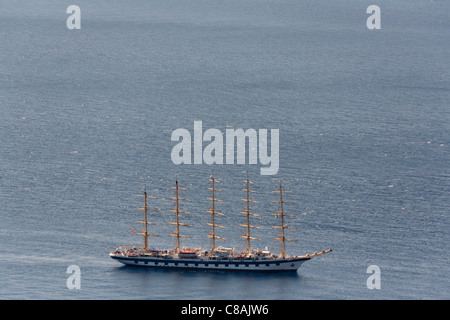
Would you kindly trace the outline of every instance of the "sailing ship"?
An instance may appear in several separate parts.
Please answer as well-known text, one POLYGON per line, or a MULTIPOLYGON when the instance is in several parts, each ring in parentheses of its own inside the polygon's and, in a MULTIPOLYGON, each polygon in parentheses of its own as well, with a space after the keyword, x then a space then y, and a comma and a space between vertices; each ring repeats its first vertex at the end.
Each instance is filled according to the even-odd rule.
POLYGON ((207 224, 212 228, 208 236, 212 241, 212 247, 208 250, 180 246, 180 238, 192 238, 180 233, 180 227, 192 227, 190 225, 180 222, 180 215, 189 213, 180 210, 180 201, 189 200, 179 196, 179 191, 187 190, 179 186, 177 178, 175 186, 175 196, 170 198, 175 200, 175 208, 169 211, 175 213, 176 221, 169 224, 175 225, 176 229, 171 235, 177 238, 177 246, 172 249, 163 249, 149 248, 148 237, 159 237, 159 235, 149 233, 149 226, 157 224, 148 220, 148 212, 157 210, 148 208, 147 199, 155 198, 144 191, 144 195, 138 195, 144 198, 144 206, 138 209, 144 210, 144 221, 138 221, 144 225, 144 229, 139 234, 143 236, 144 242, 144 247, 126 246, 120 246, 110 253, 110 257, 126 265, 155 268, 178 269, 237 271, 257 271, 264 272, 297 271, 301 264, 316 256, 323 255, 332 251, 331 249, 300 256, 287 255, 285 242, 290 241, 297 241, 286 237, 284 232, 288 229, 297 229, 286 225, 285 219, 295 215, 285 213, 283 205, 294 202, 283 200, 283 194, 291 192, 283 189, 280 180, 279 189, 272 193, 279 193, 279 200, 271 201, 280 205, 280 209, 275 215, 281 223, 273 228, 279 229, 281 233, 275 239, 282 243, 282 251, 278 254, 273 254, 266 246, 264 250, 251 249, 251 241, 261 239, 251 236, 251 230, 260 228, 250 224, 250 218, 259 216, 257 214, 250 212, 250 204, 258 202, 250 199, 250 194, 255 192, 249 188, 252 183, 247 177, 245 184, 246 197, 240 200, 246 201, 246 207, 241 213, 246 215, 246 224, 239 225, 247 230, 241 237, 247 240, 247 249, 241 253, 235 249, 221 246, 216 247, 216 240, 227 240, 216 233, 216 229, 221 229, 225 227, 216 223, 216 216, 224 216, 216 210, 216 202, 223 202, 216 198, 216 192, 222 191, 216 188, 217 181, 212 175, 209 180, 212 184, 209 189, 212 193, 212 197, 207 199, 211 201, 211 208, 206 211, 211 214, 211 223, 207 224))

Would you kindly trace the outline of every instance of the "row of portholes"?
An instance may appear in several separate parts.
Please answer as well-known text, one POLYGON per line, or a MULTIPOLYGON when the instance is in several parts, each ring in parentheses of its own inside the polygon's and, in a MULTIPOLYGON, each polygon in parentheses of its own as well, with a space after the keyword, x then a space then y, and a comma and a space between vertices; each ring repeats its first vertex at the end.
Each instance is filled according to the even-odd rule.
MULTIPOLYGON (((161 266, 178 266, 180 264, 177 262, 170 263, 165 261, 163 265, 161 263, 161 266)), ((198 267, 199 265, 199 263, 192 264, 186 263, 184 263, 184 266, 193 267, 198 267)), ((245 267, 249 267, 251 265, 248 263, 244 263, 246 264, 234 264, 236 268, 242 265, 245 265, 245 267)), ((213 264, 213 263, 208 263, 204 262, 206 263, 200 263, 202 264, 206 267, 213 264)), ((156 266, 160 265, 159 262, 154 262, 155 267, 156 266)), ((214 265, 215 267, 219 267, 219 265, 218 263, 214 263, 214 265)), ((225 267, 229 267, 229 264, 227 263, 224 264, 225 267)), ((268 268, 270 265, 269 263, 265 263, 265 264, 268 268)), ((134 264, 138 264, 140 262, 136 260, 134 264)), ((254 264, 254 266, 259 267, 260 264, 254 264)), ((144 264, 148 264, 148 261, 144 261, 144 264)), ((277 266, 281 265, 279 264, 281 263, 276 263, 277 266)))

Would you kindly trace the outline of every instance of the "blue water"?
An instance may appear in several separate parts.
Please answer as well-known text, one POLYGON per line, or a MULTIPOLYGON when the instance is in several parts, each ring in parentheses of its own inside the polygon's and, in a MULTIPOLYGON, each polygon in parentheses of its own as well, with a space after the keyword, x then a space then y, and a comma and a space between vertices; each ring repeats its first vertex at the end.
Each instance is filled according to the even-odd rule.
POLYGON ((71 3, 49 0, 32 2, 5 0, 0 3, 0 281, 0 299, 450 299, 449 232, 449 191, 450 5, 447 1, 295 1, 281 0, 199 1, 75 1, 81 9, 81 30, 66 29, 66 9, 71 3), (159 210, 150 219, 160 224, 151 231, 162 236, 150 239, 155 247, 173 247, 171 201, 176 174, 189 201, 182 206, 192 214, 181 217, 194 228, 184 228, 183 245, 209 247, 208 179, 213 170, 220 182, 220 210, 225 214, 218 223, 228 227, 217 232, 228 240, 218 244, 244 249, 243 229, 243 183, 247 170, 256 190, 252 211, 261 215, 251 223, 262 227, 251 235, 262 239, 253 245, 278 252, 277 231, 269 227, 280 222, 271 215, 278 209, 272 202, 280 178, 294 203, 285 209, 297 216, 290 219, 288 237, 300 240, 287 246, 288 253, 300 255, 333 247, 333 253, 306 262, 295 274, 266 274, 148 270, 126 267, 109 258, 108 253, 119 245, 142 245, 141 237, 130 232, 139 228, 141 197, 144 185, 155 198, 148 205, 159 210), (276 176, 260 176, 260 165, 173 165, 170 156, 174 143, 170 141, 172 131, 180 127, 192 131, 196 120, 201 120, 204 128, 280 129, 280 168, 276 176), (381 30, 366 29, 366 8, 374 3, 381 7, 381 30), (66 288, 67 269, 71 264, 81 267, 81 290, 66 288), (371 265, 380 266, 381 289, 367 289, 367 269, 371 265))

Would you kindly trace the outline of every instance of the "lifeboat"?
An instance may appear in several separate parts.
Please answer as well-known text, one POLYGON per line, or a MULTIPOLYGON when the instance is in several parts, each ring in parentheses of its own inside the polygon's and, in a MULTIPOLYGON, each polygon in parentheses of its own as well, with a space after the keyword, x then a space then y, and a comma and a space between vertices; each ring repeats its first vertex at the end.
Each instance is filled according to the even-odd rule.
POLYGON ((198 254, 199 251, 200 253, 200 249, 196 248, 182 248, 184 249, 180 250, 178 254, 179 258, 182 258, 193 259, 197 258, 198 254))

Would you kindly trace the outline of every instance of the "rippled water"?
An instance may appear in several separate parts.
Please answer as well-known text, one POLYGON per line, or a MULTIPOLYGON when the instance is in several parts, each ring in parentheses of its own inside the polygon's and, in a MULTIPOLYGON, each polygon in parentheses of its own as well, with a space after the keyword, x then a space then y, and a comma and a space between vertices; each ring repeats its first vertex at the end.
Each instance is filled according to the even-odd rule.
POLYGON ((1 299, 446 299, 450 298, 449 266, 449 113, 450 87, 448 2, 438 1, 377 1, 381 9, 382 30, 367 30, 366 25, 368 1, 348 1, 333 5, 325 1, 135 1, 128 3, 116 1, 76 1, 81 10, 82 30, 67 30, 65 6, 56 1, 46 0, 30 4, 24 1, 5 1, 0 12, 0 204, 1 225, 0 294, 1 299), (226 215, 217 219, 228 228, 218 231, 228 240, 220 244, 245 249, 242 209, 246 171, 254 182, 254 212, 261 215, 251 223, 262 227, 254 235, 262 240, 253 245, 280 251, 272 225, 280 222, 271 215, 279 209, 272 202, 280 177, 294 204, 286 209, 297 216, 289 220, 289 237, 300 241, 288 244, 288 253, 303 254, 333 247, 334 252, 303 264, 296 274, 266 274, 149 270, 125 267, 109 258, 108 253, 118 245, 141 244, 142 239, 130 231, 138 229, 140 198, 144 185, 149 193, 158 197, 149 206, 160 209, 150 217, 160 224, 153 231, 163 237, 151 239, 154 246, 173 247, 171 201, 176 174, 190 201, 182 204, 191 214, 182 219, 195 227, 182 230, 193 239, 183 239, 183 245, 209 247, 208 179, 212 171, 220 182, 220 210, 226 215), (173 165, 170 156, 174 143, 170 139, 172 131, 181 127, 193 132, 193 123, 201 119, 204 129, 215 128, 223 132, 228 128, 280 129, 280 168, 276 176, 260 176, 260 165, 173 165), (69 290, 66 285, 68 265, 78 265, 81 270, 81 290, 69 290), (368 265, 381 267, 381 290, 369 290, 366 285, 368 265))

